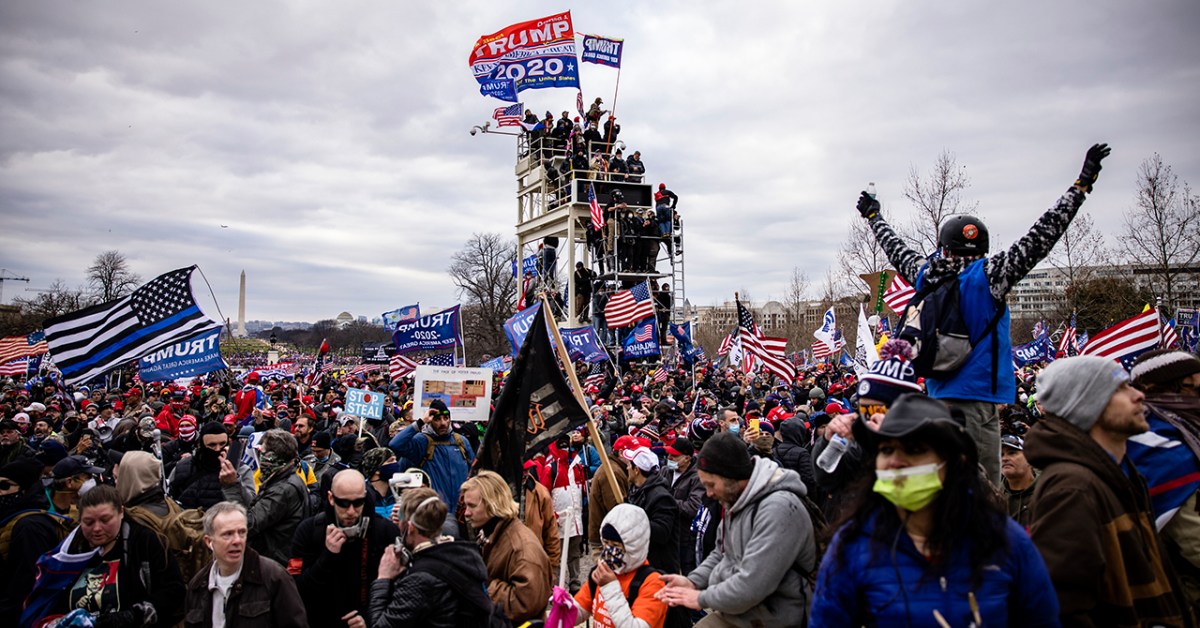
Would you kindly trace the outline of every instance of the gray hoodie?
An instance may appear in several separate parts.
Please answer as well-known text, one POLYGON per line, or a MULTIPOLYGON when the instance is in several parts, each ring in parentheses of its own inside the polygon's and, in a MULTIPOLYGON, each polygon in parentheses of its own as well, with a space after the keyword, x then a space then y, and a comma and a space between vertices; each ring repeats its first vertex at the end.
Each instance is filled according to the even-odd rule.
POLYGON ((754 457, 754 469, 746 488, 732 507, 727 509, 720 524, 716 546, 703 563, 687 576, 700 591, 699 602, 702 607, 719 611, 726 620, 738 626, 784 626, 803 625, 812 593, 804 576, 816 568, 816 554, 813 526, 801 498, 806 495, 806 488, 796 472, 782 468, 772 460, 754 457))

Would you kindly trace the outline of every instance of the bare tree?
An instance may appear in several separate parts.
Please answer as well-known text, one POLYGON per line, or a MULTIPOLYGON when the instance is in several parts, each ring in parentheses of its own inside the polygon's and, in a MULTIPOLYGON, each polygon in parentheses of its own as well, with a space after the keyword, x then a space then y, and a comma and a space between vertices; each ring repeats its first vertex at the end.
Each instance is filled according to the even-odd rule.
POLYGON ((1138 172, 1135 206, 1125 213, 1125 232, 1122 242, 1123 252, 1128 261, 1153 273, 1152 285, 1157 293, 1162 296, 1169 311, 1173 312, 1179 275, 1190 270, 1200 257, 1200 198, 1192 194, 1190 187, 1184 182, 1181 189, 1178 177, 1157 153, 1142 162, 1138 172))
POLYGON ((804 330, 805 314, 812 286, 811 281, 806 272, 797 267, 793 267, 785 294, 784 305, 786 313, 785 326, 785 335, 794 343, 802 337, 804 330))
POLYGON ((468 339, 466 353, 469 361, 475 361, 484 354, 499 355, 509 352, 510 348, 503 332, 503 324, 513 313, 517 296, 517 284, 511 268, 515 243, 495 233, 475 233, 453 257, 448 271, 463 301, 462 315, 464 340, 468 339))
POLYGON ((131 271, 127 260, 123 254, 116 250, 110 250, 99 254, 87 270, 88 285, 93 296, 100 302, 106 302, 117 299, 130 293, 142 282, 139 275, 131 271))
POLYGON ((1064 290, 1066 294, 1064 305, 1065 311, 1057 313, 1061 315, 1068 315, 1072 312, 1078 311, 1081 305, 1069 289, 1077 283, 1090 280, 1095 276, 1097 267, 1105 263, 1108 255, 1104 242, 1103 234, 1095 228, 1094 220, 1091 215, 1080 213, 1074 220, 1047 257, 1047 262, 1065 277, 1064 290))
POLYGON ((13 298, 13 304, 20 308, 21 315, 28 321, 33 322, 36 327, 42 326, 44 320, 82 309, 93 303, 81 289, 70 289, 62 279, 56 279, 48 289, 40 290, 36 296, 31 298, 17 297, 13 298))
POLYGON ((850 232, 838 254, 838 267, 844 283, 869 292, 876 287, 866 286, 860 275, 882 272, 890 265, 884 252, 876 240, 867 221, 855 219, 851 224, 850 232))
POLYGON ((925 176, 914 167, 910 168, 909 176, 902 194, 914 205, 916 212, 906 230, 901 233, 917 251, 924 253, 937 249, 939 227, 945 219, 953 215, 974 213, 978 207, 978 202, 964 202, 962 195, 971 184, 965 165, 958 165, 955 154, 944 149, 936 160, 930 172, 925 176))

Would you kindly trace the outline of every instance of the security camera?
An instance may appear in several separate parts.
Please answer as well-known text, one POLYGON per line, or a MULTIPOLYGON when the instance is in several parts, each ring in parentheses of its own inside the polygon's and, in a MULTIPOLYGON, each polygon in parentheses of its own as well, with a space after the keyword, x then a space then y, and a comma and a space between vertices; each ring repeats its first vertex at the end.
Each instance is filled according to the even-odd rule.
POLYGON ((478 133, 477 132, 478 127, 473 127, 470 131, 470 135, 473 136, 474 136, 478 133))

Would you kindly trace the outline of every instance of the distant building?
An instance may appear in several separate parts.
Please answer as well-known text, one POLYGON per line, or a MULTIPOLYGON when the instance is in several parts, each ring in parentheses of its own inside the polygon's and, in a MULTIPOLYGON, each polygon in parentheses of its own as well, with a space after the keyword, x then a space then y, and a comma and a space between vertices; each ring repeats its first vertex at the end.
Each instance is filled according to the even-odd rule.
POLYGON ((342 312, 335 317, 335 321, 336 325, 340 328, 345 328, 351 324, 355 320, 352 314, 348 312, 342 312))
MULTIPOLYGON (((1066 272, 1054 267, 1038 267, 1025 276, 1008 295, 1008 304, 1013 318, 1036 318, 1063 306, 1069 282, 1066 272)), ((1156 274, 1142 266, 1124 264, 1083 267, 1080 271, 1096 277, 1113 277, 1131 279, 1139 286, 1154 288, 1156 278, 1156 274)), ((1175 284, 1176 293, 1174 306, 1181 308, 1200 308, 1200 268, 1189 268, 1177 277, 1175 284)), ((1156 296, 1166 298, 1159 290, 1155 290, 1156 296)))

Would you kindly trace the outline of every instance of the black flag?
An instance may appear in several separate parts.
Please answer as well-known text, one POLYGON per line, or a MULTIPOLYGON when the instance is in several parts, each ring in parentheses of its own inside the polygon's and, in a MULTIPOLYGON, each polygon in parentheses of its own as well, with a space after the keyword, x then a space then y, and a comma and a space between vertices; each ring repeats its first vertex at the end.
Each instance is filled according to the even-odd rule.
POLYGON ((546 448, 559 437, 586 423, 588 414, 573 394, 558 364, 545 322, 545 308, 540 308, 533 320, 506 382, 497 400, 477 456, 477 469, 497 471, 513 488, 515 496, 522 481, 525 460, 546 448))

